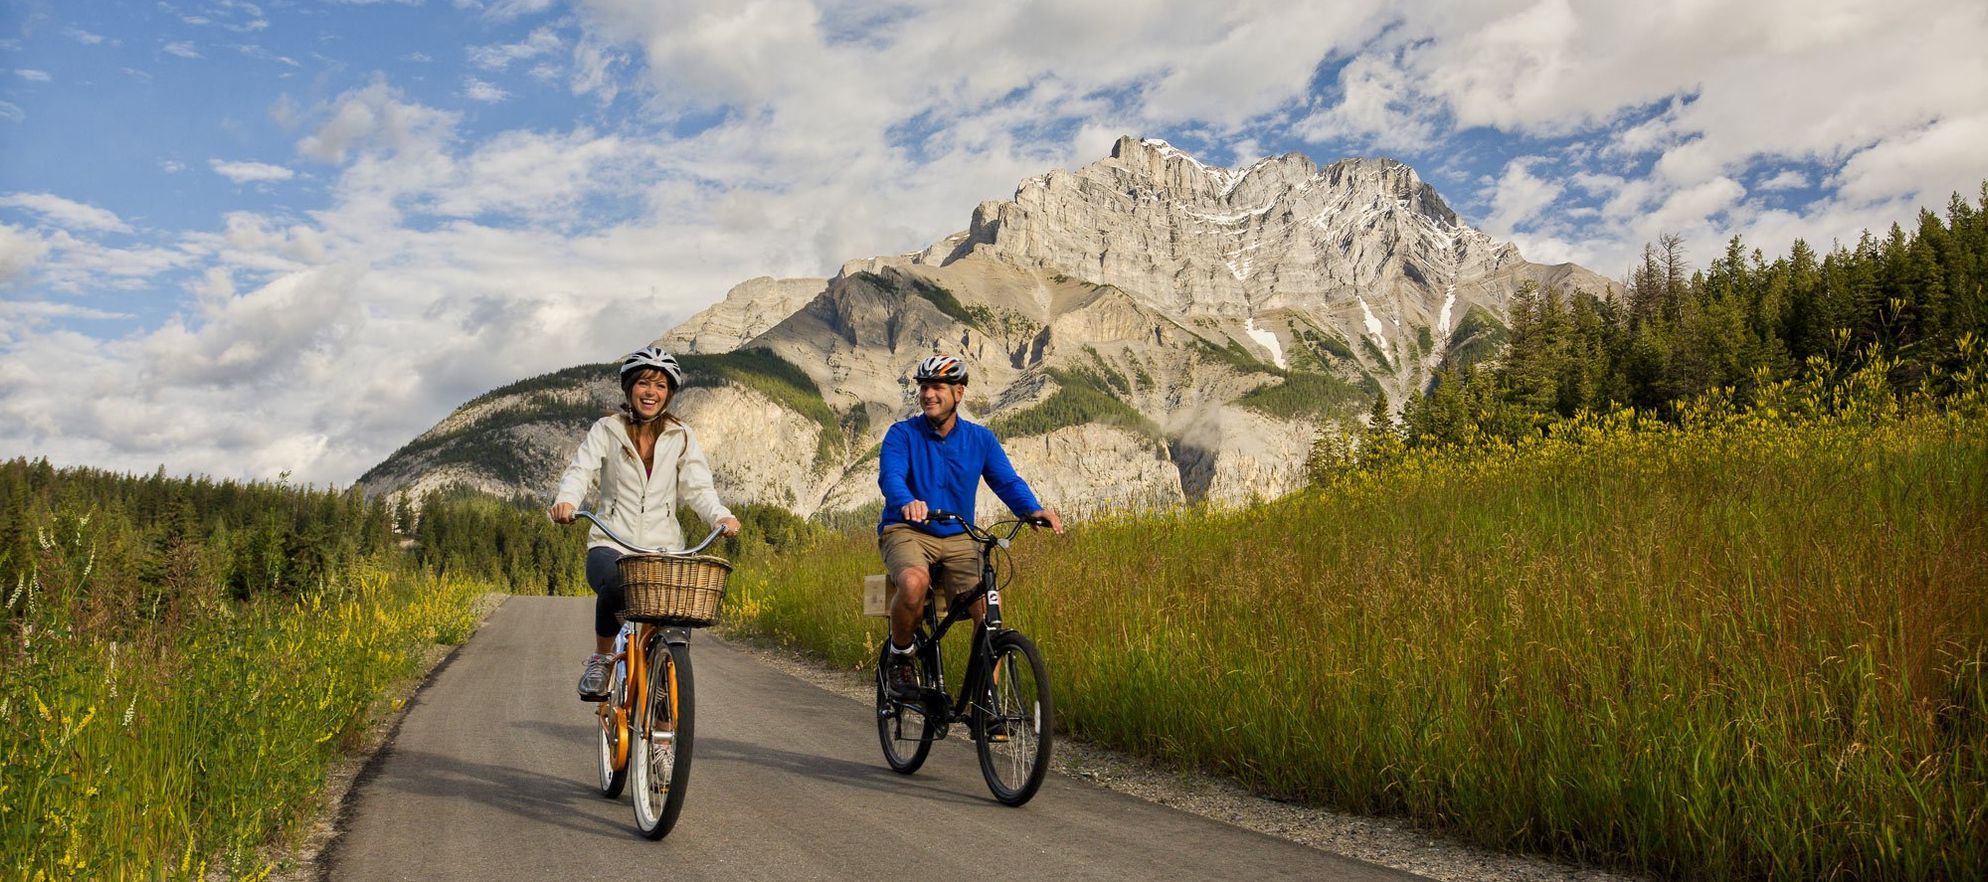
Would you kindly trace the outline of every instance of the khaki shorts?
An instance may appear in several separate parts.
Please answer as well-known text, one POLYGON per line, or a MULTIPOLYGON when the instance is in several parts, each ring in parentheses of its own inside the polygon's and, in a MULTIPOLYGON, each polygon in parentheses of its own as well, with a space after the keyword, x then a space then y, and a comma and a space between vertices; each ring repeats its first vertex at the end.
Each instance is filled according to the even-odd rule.
POLYGON ((884 528, 879 538, 879 545, 888 575, 894 584, 897 573, 908 568, 928 568, 935 564, 942 568, 938 576, 951 597, 957 597, 976 588, 979 582, 981 563, 977 545, 965 534, 938 538, 906 524, 893 524, 884 528))

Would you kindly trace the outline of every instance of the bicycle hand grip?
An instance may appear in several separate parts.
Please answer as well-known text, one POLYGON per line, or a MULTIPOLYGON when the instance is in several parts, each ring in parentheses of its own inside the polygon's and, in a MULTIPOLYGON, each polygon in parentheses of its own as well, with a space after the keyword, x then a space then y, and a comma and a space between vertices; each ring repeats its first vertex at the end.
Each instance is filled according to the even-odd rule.
POLYGON ((956 513, 944 510, 934 509, 927 510, 927 521, 957 520, 963 521, 966 519, 956 513))

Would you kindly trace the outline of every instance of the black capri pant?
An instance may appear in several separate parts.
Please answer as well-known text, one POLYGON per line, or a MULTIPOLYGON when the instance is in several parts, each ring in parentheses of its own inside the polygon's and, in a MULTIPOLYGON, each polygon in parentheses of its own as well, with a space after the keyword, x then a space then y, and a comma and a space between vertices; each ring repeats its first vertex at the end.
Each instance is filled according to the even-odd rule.
POLYGON ((616 615, 625 605, 625 592, 616 563, 625 553, 610 547, 594 547, 588 550, 586 561, 586 577, 591 588, 596 592, 595 629, 597 636, 610 639, 619 632, 620 624, 616 615))

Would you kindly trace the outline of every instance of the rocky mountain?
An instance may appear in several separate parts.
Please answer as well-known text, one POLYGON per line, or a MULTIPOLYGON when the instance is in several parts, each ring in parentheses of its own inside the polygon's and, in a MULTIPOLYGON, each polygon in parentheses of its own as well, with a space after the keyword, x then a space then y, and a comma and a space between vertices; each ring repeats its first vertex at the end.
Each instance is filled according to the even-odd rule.
MULTIPOLYGON (((1538 265, 1466 224, 1413 169, 1389 159, 1347 159, 1321 167, 1296 152, 1238 169, 1210 167, 1164 142, 1127 137, 1103 161, 1022 181, 1012 199, 980 204, 966 229, 913 254, 850 261, 833 279, 753 279, 657 340, 684 356, 692 377, 676 408, 700 433, 727 498, 781 504, 804 515, 858 508, 876 501, 876 445, 886 424, 914 411, 909 368, 934 350, 961 354, 973 365, 967 413, 1000 432, 1016 465, 1049 504, 1071 513, 1203 499, 1223 503, 1280 495, 1301 484, 1303 456, 1318 431, 1357 421, 1380 391, 1398 406, 1444 362, 1479 359, 1497 351, 1510 298, 1527 284, 1610 292, 1611 282, 1576 265, 1538 265)), ((546 495, 588 421, 613 408, 617 391, 608 366, 586 366, 515 384, 472 401, 360 479, 371 493, 404 493, 458 481, 501 493, 546 495)))

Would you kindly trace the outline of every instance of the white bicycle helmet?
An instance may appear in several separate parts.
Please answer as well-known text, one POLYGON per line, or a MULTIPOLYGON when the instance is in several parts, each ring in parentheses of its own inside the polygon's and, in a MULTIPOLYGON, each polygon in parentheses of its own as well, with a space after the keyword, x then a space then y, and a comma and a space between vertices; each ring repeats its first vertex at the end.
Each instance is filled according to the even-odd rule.
POLYGON ((652 346, 646 346, 631 353, 622 360, 619 371, 624 392, 631 384, 631 373, 641 368, 652 368, 660 370, 667 376, 672 392, 680 387, 683 381, 683 370, 675 357, 659 348, 652 346))
POLYGON ((915 382, 924 382, 937 381, 956 384, 965 384, 968 380, 968 370, 964 362, 955 356, 944 354, 935 354, 924 359, 919 365, 914 375, 915 382))

